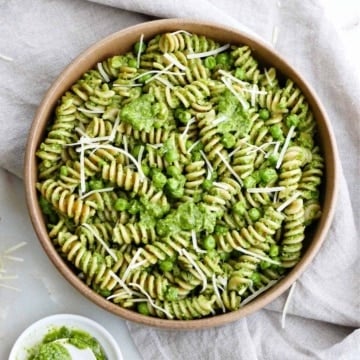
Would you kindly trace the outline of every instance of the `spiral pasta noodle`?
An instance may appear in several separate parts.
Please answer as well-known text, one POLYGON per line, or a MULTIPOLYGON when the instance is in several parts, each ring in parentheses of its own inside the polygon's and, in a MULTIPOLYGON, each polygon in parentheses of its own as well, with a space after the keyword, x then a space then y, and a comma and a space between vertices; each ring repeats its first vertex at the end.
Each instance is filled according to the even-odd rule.
POLYGON ((40 203, 53 245, 85 284, 114 304, 147 316, 183 320, 194 319, 235 311, 280 279, 301 259, 308 226, 321 216, 321 184, 324 171, 324 159, 316 138, 316 122, 304 94, 292 79, 284 79, 274 67, 267 67, 258 60, 249 46, 221 44, 204 36, 180 30, 137 42, 131 51, 104 59, 75 82, 59 100, 45 136, 36 153, 39 162, 37 187, 40 203))

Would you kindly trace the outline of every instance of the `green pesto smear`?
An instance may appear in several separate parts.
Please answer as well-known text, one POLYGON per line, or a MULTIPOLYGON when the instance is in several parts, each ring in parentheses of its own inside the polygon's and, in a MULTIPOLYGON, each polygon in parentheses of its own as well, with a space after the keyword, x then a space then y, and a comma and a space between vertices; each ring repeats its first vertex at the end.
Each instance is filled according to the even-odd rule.
POLYGON ((29 355, 28 360, 73 360, 65 347, 61 343, 57 341, 66 339, 67 343, 79 349, 90 349, 97 360, 107 360, 106 355, 99 342, 92 336, 84 331, 76 329, 71 329, 64 326, 59 328, 54 328, 45 335, 41 343, 29 350, 29 355))

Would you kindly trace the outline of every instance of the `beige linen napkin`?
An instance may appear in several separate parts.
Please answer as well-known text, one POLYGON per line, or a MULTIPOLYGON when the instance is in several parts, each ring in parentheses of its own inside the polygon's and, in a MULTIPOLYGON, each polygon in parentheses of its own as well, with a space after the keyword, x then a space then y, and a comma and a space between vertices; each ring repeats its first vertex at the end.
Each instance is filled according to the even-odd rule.
POLYGON ((327 239, 312 264, 298 281, 290 304, 285 330, 280 327, 281 311, 286 298, 286 293, 261 311, 237 322, 215 329, 186 332, 165 331, 129 323, 128 327, 143 359, 325 359, 341 359, 348 360, 360 358, 360 273, 358 224, 360 192, 359 185, 359 163, 360 83, 353 65, 346 55, 343 45, 320 3, 314 0, 299 1, 257 0, 187 0, 177 1, 155 0, 100 0, 91 2, 83 0, 48 1, 44 0, 13 1, 0 0, 0 155, 0 166, 21 177, 25 141, 35 110, 46 90, 59 73, 76 55, 94 42, 115 31, 155 17, 185 17, 215 21, 249 31, 274 45, 275 49, 302 73, 316 91, 327 110, 337 138, 342 167, 339 197, 335 217, 327 239))

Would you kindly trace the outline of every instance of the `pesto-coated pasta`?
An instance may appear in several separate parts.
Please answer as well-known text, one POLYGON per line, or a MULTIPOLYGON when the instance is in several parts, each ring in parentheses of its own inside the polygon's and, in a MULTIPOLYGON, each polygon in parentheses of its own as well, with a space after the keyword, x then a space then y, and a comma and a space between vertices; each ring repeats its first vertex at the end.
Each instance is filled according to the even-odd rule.
POLYGON ((180 30, 137 42, 132 51, 105 59, 83 75, 60 99, 45 136, 36 153, 39 161, 37 187, 50 238, 57 250, 86 284, 110 302, 145 315, 170 319, 189 320, 237 310, 283 277, 301 258, 308 227, 321 216, 320 188, 324 169, 324 160, 316 139, 316 122, 304 95, 294 82, 257 60, 249 46, 221 44, 204 36, 180 30))

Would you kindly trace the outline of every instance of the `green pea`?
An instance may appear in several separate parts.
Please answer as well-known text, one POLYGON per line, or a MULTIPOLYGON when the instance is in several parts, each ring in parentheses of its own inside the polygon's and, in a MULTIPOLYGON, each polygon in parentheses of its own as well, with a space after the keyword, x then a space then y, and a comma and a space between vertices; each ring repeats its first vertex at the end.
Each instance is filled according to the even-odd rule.
POLYGON ((246 208, 243 202, 240 201, 236 203, 233 207, 233 209, 234 213, 240 216, 243 216, 246 212, 246 208))
POLYGON ((172 271, 173 267, 173 262, 170 260, 164 260, 159 262, 159 268, 164 272, 168 272, 172 271))
POLYGON ((163 188, 165 185, 167 181, 167 179, 165 175, 159 171, 157 171, 153 173, 152 180, 153 184, 155 187, 155 188, 159 190, 163 188))
POLYGON ((141 167, 142 171, 145 176, 148 176, 150 173, 150 168, 147 164, 143 163, 142 162, 141 167))
POLYGON ((273 168, 266 168, 260 170, 260 178, 262 182, 266 184, 271 183, 272 183, 277 180, 278 176, 276 170, 273 168))
POLYGON ((137 310, 140 314, 148 316, 149 314, 150 316, 150 313, 147 302, 139 302, 137 306, 137 310))
POLYGON ((254 177, 250 175, 251 176, 246 177, 243 181, 244 187, 247 189, 256 187, 256 183, 257 183, 255 178, 254 177))
POLYGON ((270 132, 272 136, 275 140, 281 140, 281 139, 283 136, 283 132, 280 125, 278 124, 276 124, 272 126, 271 125, 270 132))
POLYGON ((192 117, 191 113, 183 109, 179 108, 175 110, 175 114, 174 114, 176 119, 178 119, 181 123, 186 124, 190 121, 192 117))
POLYGON ((65 166, 61 166, 60 169, 60 175, 63 176, 67 176, 68 174, 68 168, 65 166))
POLYGON ((251 279, 255 285, 261 284, 261 278, 260 273, 256 272, 255 272, 251 275, 251 279))
POLYGON ((216 234, 223 235, 227 233, 228 231, 227 227, 222 225, 216 225, 214 230, 216 234))
POLYGON ((143 42, 142 42, 139 41, 134 44, 134 54, 137 55, 138 55, 138 54, 140 50, 140 54, 141 53, 145 52, 146 48, 146 44, 143 42))
POLYGON ((295 127, 299 124, 299 120, 300 120, 298 116, 296 114, 292 114, 287 116, 285 121, 287 126, 290 128, 290 127, 295 126, 295 127))
POLYGON ((221 53, 216 55, 216 63, 219 65, 227 66, 231 65, 231 58, 229 53, 221 53))
POLYGON ((226 133, 222 136, 221 141, 225 148, 229 149, 235 146, 236 140, 235 136, 230 133, 226 133))
POLYGON ((202 188, 207 191, 208 190, 212 187, 213 183, 211 180, 207 179, 202 183, 202 188))
POLYGON ((259 112, 259 117, 263 120, 268 120, 270 117, 270 113, 268 109, 263 108, 263 110, 262 108, 259 112))
POLYGON ((166 188, 167 192, 172 196, 176 198, 178 198, 182 196, 184 192, 184 190, 180 183, 177 179, 171 178, 167 180, 166 188))
POLYGON ((279 156, 278 154, 271 154, 268 158, 269 164, 273 166, 275 166, 277 163, 279 156))
POLYGON ((236 68, 234 75, 234 76, 240 80, 245 80, 246 75, 244 70, 241 68, 236 68))
POLYGON ((102 181, 100 180, 90 180, 89 182, 89 186, 91 190, 99 190, 105 187, 104 186, 104 185, 102 181))
POLYGON ((214 56, 210 56, 204 59, 204 66, 209 69, 211 70, 211 69, 215 68, 216 64, 216 60, 214 56))
POLYGON ((138 64, 137 65, 137 60, 133 58, 130 58, 128 61, 128 66, 131 67, 136 68, 138 64))
POLYGON ((175 162, 177 159, 178 161, 179 156, 176 150, 172 149, 168 150, 165 154, 165 159, 168 163, 175 162))
POLYGON ((167 301, 176 301, 178 298, 178 289, 174 287, 169 287, 166 292, 165 297, 167 301))
POLYGON ((203 240, 203 245, 204 249, 209 250, 215 249, 216 245, 216 241, 214 237, 210 235, 208 236, 206 236, 203 240))
POLYGON ((168 176, 172 176, 170 177, 176 178, 180 177, 181 173, 181 169, 180 169, 176 166, 172 165, 168 167, 167 167, 166 171, 168 176))
POLYGON ((271 244, 269 252, 270 257, 277 257, 279 254, 280 250, 279 246, 275 244, 271 244))
POLYGON ((124 211, 128 209, 129 205, 128 201, 127 200, 123 198, 120 198, 115 201, 114 208, 117 211, 124 211))
POLYGON ((251 208, 248 213, 250 218, 252 221, 256 221, 260 219, 261 215, 261 213, 259 209, 257 208, 251 208))
POLYGON ((141 83, 145 83, 154 75, 150 74, 144 74, 144 75, 138 78, 137 81, 141 83))
POLYGON ((133 215, 134 215, 140 212, 141 208, 141 205, 137 200, 133 199, 135 200, 131 200, 128 208, 128 212, 133 215))
POLYGON ((260 268, 263 270, 268 269, 271 265, 272 264, 266 261, 262 260, 260 263, 260 268))

